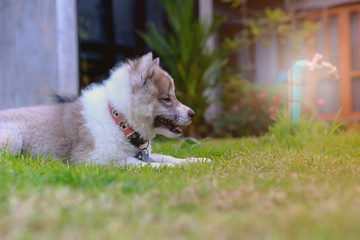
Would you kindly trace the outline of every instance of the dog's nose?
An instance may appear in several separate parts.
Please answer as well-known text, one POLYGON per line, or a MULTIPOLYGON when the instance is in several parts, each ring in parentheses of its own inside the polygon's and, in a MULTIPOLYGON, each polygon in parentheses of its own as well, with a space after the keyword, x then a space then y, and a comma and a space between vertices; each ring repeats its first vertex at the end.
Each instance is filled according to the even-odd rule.
POLYGON ((192 119, 195 115, 195 112, 194 111, 190 109, 188 112, 188 116, 192 119))

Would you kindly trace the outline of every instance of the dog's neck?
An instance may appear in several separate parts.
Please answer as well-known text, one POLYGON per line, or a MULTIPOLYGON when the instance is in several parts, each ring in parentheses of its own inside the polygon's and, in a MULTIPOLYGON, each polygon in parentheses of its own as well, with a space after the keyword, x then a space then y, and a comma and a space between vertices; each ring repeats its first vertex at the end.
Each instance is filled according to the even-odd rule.
POLYGON ((124 116, 119 112, 118 112, 110 101, 108 101, 108 105, 110 113, 113 119, 120 129, 124 134, 129 141, 131 143, 138 148, 141 149, 147 148, 149 141, 142 138, 139 133, 134 130, 126 120, 124 116))

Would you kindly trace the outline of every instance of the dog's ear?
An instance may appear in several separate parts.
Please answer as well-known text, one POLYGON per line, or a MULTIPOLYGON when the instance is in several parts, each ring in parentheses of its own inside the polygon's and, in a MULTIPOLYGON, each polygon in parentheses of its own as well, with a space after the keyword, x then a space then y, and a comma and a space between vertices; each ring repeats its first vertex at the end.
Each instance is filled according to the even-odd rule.
POLYGON ((154 61, 152 56, 152 52, 150 52, 145 55, 141 57, 141 66, 142 70, 140 71, 141 77, 141 86, 145 85, 147 80, 153 75, 154 71, 154 61))
POLYGON ((159 62, 159 61, 155 59, 154 61, 152 58, 152 53, 150 52, 135 60, 133 66, 132 64, 132 69, 136 76, 132 83, 133 87, 133 91, 135 91, 139 89, 146 84, 146 83, 151 77, 154 73, 154 66, 158 64, 155 63, 159 62))
POLYGON ((153 64, 159 66, 160 62, 159 58, 157 58, 153 60, 153 64))
POLYGON ((141 57, 140 60, 142 62, 145 64, 149 64, 153 59, 152 52, 150 52, 146 54, 141 57))

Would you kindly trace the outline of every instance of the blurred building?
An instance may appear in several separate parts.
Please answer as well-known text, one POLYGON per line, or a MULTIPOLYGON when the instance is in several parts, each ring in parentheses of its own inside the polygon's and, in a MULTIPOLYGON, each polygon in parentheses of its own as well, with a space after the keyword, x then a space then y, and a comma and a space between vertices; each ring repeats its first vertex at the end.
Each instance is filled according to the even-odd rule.
POLYGON ((84 87, 93 82, 97 82, 107 77, 109 70, 118 62, 127 58, 137 56, 149 51, 145 43, 136 31, 145 31, 147 25, 153 24, 160 29, 163 27, 165 18, 159 0, 77 0, 78 27, 80 76, 80 87, 84 87))
POLYGON ((76 0, 0 0, 0 109, 38 104, 51 103, 51 95, 54 91, 61 92, 77 93, 79 84, 78 77, 78 57, 76 0))
POLYGON ((214 0, 214 10, 216 14, 224 15, 229 18, 220 31, 220 37, 233 36, 249 25, 248 19, 264 11, 265 7, 279 8, 287 12, 296 25, 306 20, 315 23, 320 23, 320 28, 313 36, 307 36, 295 46, 285 39, 275 35, 268 36, 267 43, 257 42, 250 47, 245 49, 239 48, 238 52, 231 57, 231 65, 251 81, 255 83, 272 83, 287 82, 287 71, 296 60, 305 59, 311 59, 316 52, 323 54, 325 60, 338 67, 340 76, 339 82, 325 74, 309 75, 305 82, 304 90, 305 96, 309 102, 315 103, 320 99, 324 104, 320 106, 318 118, 332 120, 341 107, 341 117, 348 120, 360 120, 360 49, 359 45, 360 23, 360 1, 356 0, 271 0, 267 1, 255 0, 242 0, 240 7, 234 8, 220 0, 214 0), (295 55, 294 47, 298 49, 295 55))
POLYGON ((56 92, 62 94, 78 94, 80 89, 93 82, 99 82, 106 78, 110 69, 123 59, 143 54, 149 51, 145 43, 138 35, 136 31, 145 31, 147 24, 154 24, 161 29, 164 24, 164 13, 158 0, 15 0, 0 0, 0 109, 39 104, 48 104, 52 102, 51 96, 56 92))

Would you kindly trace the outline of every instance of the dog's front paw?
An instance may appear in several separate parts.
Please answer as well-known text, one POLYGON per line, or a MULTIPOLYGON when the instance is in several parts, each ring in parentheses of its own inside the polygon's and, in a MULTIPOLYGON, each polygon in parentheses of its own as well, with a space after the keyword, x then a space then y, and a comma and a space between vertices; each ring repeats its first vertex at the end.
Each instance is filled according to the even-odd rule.
POLYGON ((150 166, 157 168, 166 166, 167 167, 174 167, 175 165, 171 163, 162 163, 152 162, 154 163, 150 163, 150 166))
POLYGON ((189 162, 195 163, 196 162, 208 163, 212 162, 212 160, 208 158, 202 158, 190 157, 192 158, 187 158, 186 161, 189 162))

